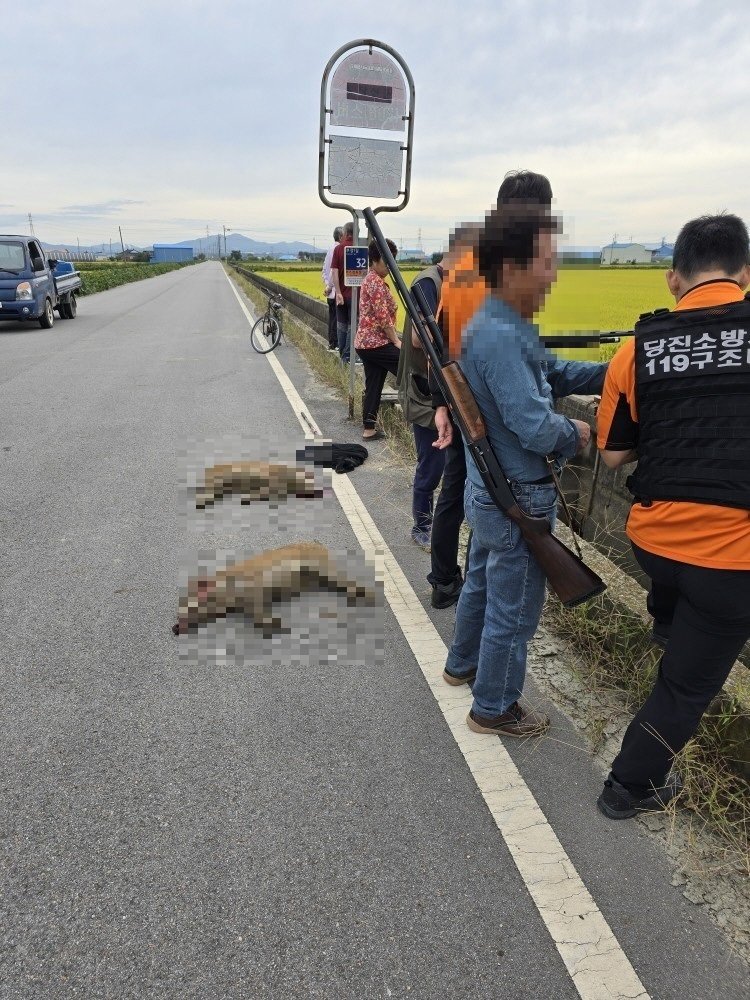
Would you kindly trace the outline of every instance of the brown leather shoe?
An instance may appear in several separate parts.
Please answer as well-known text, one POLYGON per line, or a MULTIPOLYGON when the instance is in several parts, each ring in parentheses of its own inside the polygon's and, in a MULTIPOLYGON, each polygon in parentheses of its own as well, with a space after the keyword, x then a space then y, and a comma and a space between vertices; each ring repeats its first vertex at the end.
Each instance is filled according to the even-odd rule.
POLYGON ((472 709, 467 717, 467 723, 470 729, 477 733, 501 736, 520 737, 529 737, 542 735, 549 727, 550 721, 548 716, 525 708, 515 701, 505 713, 497 716, 487 717, 476 714, 472 709))
POLYGON ((476 668, 469 674, 465 676, 459 676, 449 672, 446 667, 443 672, 443 678, 445 682, 452 686, 460 686, 460 685, 473 683, 476 678, 477 672, 476 668))

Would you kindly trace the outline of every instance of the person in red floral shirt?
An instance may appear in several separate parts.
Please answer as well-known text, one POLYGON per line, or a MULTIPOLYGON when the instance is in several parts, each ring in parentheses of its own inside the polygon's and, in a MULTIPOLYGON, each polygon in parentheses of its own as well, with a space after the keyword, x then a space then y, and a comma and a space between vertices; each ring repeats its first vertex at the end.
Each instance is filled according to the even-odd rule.
MULTIPOLYGON (((375 427, 386 375, 389 371, 396 377, 398 367, 400 340, 395 328, 397 309, 393 296, 385 281, 388 271, 376 242, 369 243, 369 271, 360 289, 358 325, 355 340, 355 349, 363 363, 365 378, 365 388, 363 398, 363 440, 383 439, 384 434, 375 427)), ((386 240, 394 258, 398 247, 390 240, 386 240)))

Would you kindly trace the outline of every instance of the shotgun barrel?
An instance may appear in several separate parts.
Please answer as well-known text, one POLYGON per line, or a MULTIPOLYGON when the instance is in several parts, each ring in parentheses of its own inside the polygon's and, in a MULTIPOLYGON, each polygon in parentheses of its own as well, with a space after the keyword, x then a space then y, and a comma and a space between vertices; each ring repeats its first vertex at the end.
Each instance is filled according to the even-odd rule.
POLYGON ((573 607, 603 592, 606 588, 604 581, 557 538, 552 534, 550 522, 545 518, 533 517, 520 508, 487 437, 485 424, 470 386, 456 360, 444 363, 435 346, 442 348, 442 335, 423 293, 417 284, 412 295, 406 285, 387 244, 372 209, 366 208, 363 213, 372 237, 376 242, 423 348, 433 367, 437 381, 488 491, 497 505, 519 528, 526 544, 564 606, 573 607))

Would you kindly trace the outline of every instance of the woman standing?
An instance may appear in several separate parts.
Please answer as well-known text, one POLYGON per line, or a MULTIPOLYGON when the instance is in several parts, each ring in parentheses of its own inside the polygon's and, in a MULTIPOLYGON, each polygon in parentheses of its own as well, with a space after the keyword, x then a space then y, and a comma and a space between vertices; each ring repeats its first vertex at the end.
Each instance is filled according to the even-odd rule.
MULTIPOLYGON (((386 376, 389 371, 396 377, 398 366, 400 341, 395 329, 397 310, 395 301, 385 281, 388 272, 376 242, 369 243, 369 270, 360 290, 359 317, 355 340, 355 349, 363 363, 365 378, 365 388, 363 398, 363 440, 373 440, 383 438, 384 434, 376 429, 376 421, 386 376)), ((390 240, 386 241, 395 258, 398 247, 390 240)))

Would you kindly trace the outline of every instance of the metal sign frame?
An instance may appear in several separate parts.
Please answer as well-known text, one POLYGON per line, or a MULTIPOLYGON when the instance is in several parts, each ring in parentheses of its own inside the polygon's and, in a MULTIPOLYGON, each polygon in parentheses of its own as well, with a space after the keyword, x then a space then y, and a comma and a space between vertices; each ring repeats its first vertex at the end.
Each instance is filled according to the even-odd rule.
MULTIPOLYGON (((408 102, 406 112, 402 117, 406 124, 406 136, 402 150, 406 152, 403 185, 403 189, 398 192, 399 203, 392 205, 382 205, 373 209, 374 213, 402 211, 409 202, 412 158, 412 149, 414 122, 415 90, 413 77, 406 63, 397 51, 387 44, 374 39, 359 39, 341 46, 330 58, 324 70, 321 85, 320 108, 318 185, 319 198, 327 207, 344 210, 351 214, 354 228, 353 245, 359 245, 360 221, 364 222, 363 209, 359 209, 347 202, 331 200, 328 194, 330 187, 326 182, 327 152, 332 142, 328 135, 329 116, 333 114, 328 99, 333 70, 345 55, 358 49, 368 49, 371 56, 374 49, 381 50, 393 59, 401 70, 406 81, 408 102)), ((350 334, 349 415, 353 419, 354 411, 355 363, 354 342, 358 319, 358 288, 352 287, 350 334)), ((372 201, 366 194, 363 199, 372 201)))

